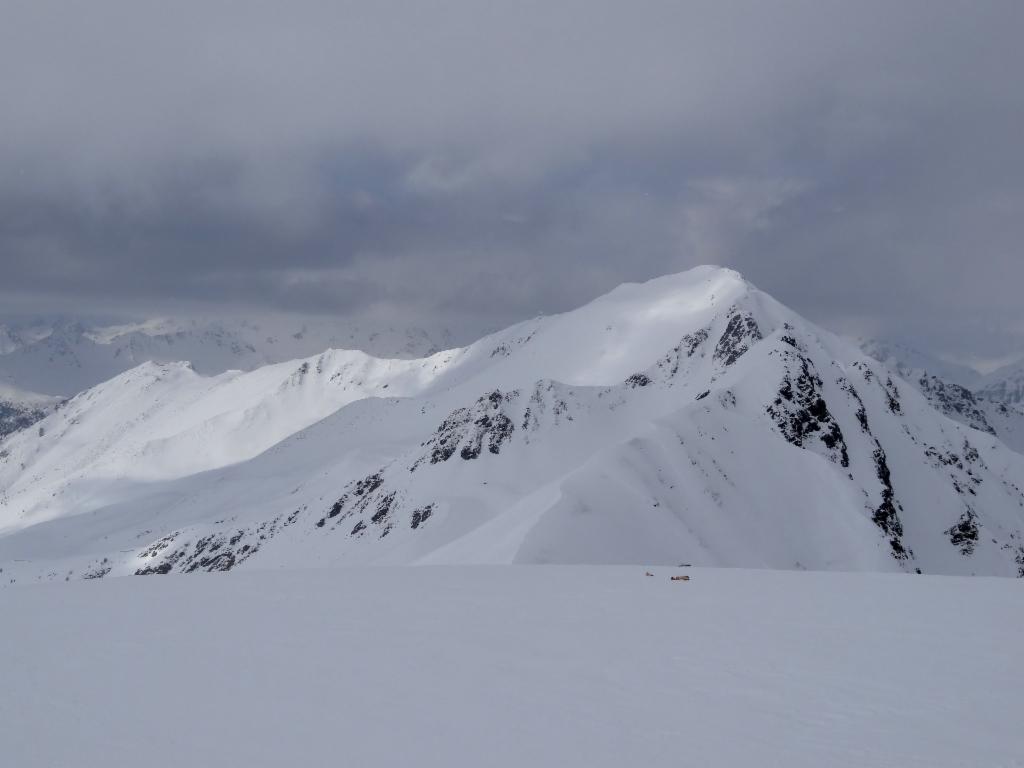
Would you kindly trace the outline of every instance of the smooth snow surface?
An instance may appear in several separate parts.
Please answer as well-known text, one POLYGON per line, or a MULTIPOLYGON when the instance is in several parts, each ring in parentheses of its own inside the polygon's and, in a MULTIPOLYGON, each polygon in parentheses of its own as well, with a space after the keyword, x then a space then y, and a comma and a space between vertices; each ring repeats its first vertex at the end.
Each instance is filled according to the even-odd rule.
POLYGON ((856 768, 1007 768, 1024 764, 1023 656, 1024 592, 1015 580, 695 569, 612 567, 450 567, 331 569, 51 584, 0 589, 0 764, 19 768, 148 766, 370 766, 469 767, 574 766, 856 768), (689 582, 670 582, 669 575, 687 572, 689 582))

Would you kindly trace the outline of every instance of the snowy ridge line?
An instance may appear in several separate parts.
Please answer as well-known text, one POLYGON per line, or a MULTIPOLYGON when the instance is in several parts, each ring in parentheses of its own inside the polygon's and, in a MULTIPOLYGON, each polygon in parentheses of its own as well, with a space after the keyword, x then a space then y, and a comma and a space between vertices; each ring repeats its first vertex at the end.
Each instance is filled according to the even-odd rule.
POLYGON ((454 346, 447 330, 431 331, 421 328, 382 327, 375 331, 339 319, 270 317, 256 321, 241 319, 159 318, 110 326, 70 320, 0 324, 0 387, 6 384, 68 398, 146 362, 167 363, 189 360, 198 372, 212 376, 232 370, 252 371, 262 366, 315 356, 326 349, 361 350, 378 357, 407 359, 427 356, 454 346))
POLYGON ((379 360, 360 353, 329 352, 308 360, 206 378, 181 365, 142 367, 85 393, 40 423, 44 433, 20 432, 6 441, 0 467, 0 564, 6 581, 370 563, 633 563, 1023 576, 1024 568, 1024 459, 990 433, 963 426, 935 410, 924 395, 845 341, 817 328, 728 270, 705 267, 643 283, 625 285, 573 312, 526 321, 463 348, 416 360, 379 360))

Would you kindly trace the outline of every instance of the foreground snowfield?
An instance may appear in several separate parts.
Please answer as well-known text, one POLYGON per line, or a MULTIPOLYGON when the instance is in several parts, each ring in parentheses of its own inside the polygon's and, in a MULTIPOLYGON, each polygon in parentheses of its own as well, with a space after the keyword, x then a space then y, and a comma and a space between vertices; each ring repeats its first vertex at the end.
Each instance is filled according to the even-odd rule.
POLYGON ((14 586, 0 590, 0 764, 12 766, 317 766, 857 766, 1024 766, 1024 662, 1019 647, 1024 625, 1024 591, 1017 580, 894 575, 689 569, 690 582, 669 581, 681 569, 629 567, 503 567, 340 568, 14 586))

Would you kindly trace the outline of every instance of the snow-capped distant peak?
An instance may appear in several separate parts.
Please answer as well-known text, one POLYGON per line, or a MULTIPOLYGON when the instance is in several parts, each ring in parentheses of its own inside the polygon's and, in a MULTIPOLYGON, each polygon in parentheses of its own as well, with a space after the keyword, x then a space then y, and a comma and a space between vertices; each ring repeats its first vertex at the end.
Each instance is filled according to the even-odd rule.
POLYGON ((988 375, 978 384, 978 394, 986 400, 1013 405, 1024 405, 1024 361, 997 369, 988 375))
POLYGON ((86 330, 85 336, 93 341, 102 344, 110 344, 120 337, 135 333, 143 334, 147 336, 159 336, 184 332, 188 330, 188 324, 171 318, 152 318, 141 321, 107 326, 92 327, 86 330))
POLYGON ((271 316, 264 318, 153 318, 114 324, 94 324, 62 318, 42 327, 37 322, 20 327, 0 326, 0 380, 27 390, 69 397, 144 362, 189 361, 198 372, 215 375, 230 370, 251 370, 265 365, 308 357, 329 348, 362 350, 379 357, 417 358, 454 346, 447 331, 432 332, 419 327, 371 327, 336 318, 271 316))
POLYGON ((922 351, 902 342, 882 339, 859 339, 855 341, 865 354, 885 364, 902 376, 909 379, 925 374, 939 377, 945 381, 970 389, 982 380, 982 375, 972 367, 949 361, 922 351))

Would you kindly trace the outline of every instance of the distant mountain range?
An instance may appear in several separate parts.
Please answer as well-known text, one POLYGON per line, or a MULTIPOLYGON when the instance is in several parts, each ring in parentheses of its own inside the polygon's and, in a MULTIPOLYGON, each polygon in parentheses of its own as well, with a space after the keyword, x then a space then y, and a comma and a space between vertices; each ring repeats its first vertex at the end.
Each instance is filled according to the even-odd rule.
POLYGON ((445 330, 430 331, 416 327, 369 328, 339 320, 283 317, 257 321, 242 319, 154 319, 138 322, 98 325, 70 319, 0 323, 0 383, 27 391, 67 398, 145 362, 189 361, 197 372, 213 375, 229 370, 250 370, 268 364, 305 357, 332 348, 364 350, 381 357, 407 358, 426 355, 454 345, 450 333, 445 330))
POLYGON ((371 563, 636 563, 1024 576, 1024 456, 1007 447, 1008 427, 937 376, 908 384, 890 368, 783 306, 730 270, 705 267, 639 284, 627 284, 573 312, 530 320, 462 347, 416 358, 384 360, 359 351, 328 351, 298 360, 206 376, 189 364, 146 362, 77 395, 34 425, 0 441, 0 566, 7 581, 371 563))
POLYGON ((926 396, 932 406, 947 416, 970 427, 999 436, 1008 446, 1024 454, 1024 405, 1019 394, 1024 387, 1024 365, 1014 365, 1001 368, 985 376, 970 368, 949 363, 928 355, 904 344, 874 340, 861 341, 861 349, 867 354, 883 363, 926 396))

